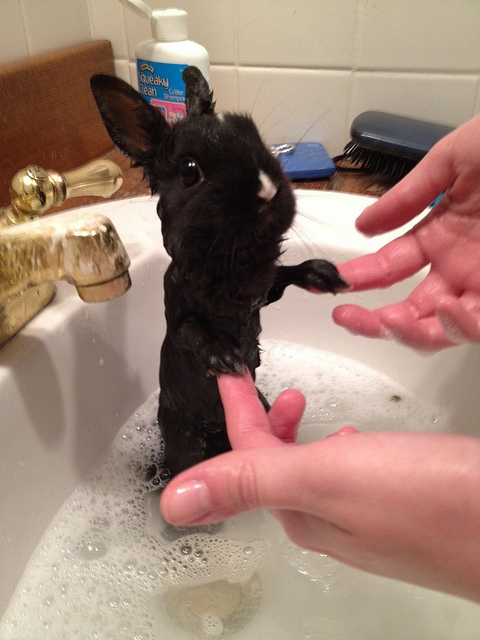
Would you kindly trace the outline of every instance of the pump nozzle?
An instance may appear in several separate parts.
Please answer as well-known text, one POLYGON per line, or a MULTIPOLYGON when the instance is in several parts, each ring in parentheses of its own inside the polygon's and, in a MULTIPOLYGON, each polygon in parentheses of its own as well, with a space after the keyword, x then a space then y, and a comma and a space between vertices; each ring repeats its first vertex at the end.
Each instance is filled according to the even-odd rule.
POLYGON ((141 16, 145 16, 150 19, 152 18, 153 12, 148 5, 141 0, 120 0, 121 3, 127 8, 132 10, 136 13, 141 16))
POLYGON ((141 0, 119 0, 123 5, 132 10, 138 15, 149 18, 151 23, 152 37, 158 41, 167 42, 174 42, 188 39, 188 35, 187 12, 180 9, 170 8, 159 10, 152 10, 141 0))

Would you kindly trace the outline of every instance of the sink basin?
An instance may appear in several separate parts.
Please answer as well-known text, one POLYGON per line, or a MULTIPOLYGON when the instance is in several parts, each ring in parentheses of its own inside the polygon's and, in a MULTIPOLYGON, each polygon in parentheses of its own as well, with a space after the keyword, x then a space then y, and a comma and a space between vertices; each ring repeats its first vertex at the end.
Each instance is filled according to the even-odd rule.
MULTIPOLYGON (((132 290, 112 302, 90 305, 81 302, 72 286, 59 282, 55 300, 0 351, 1 462, 0 577, 0 615, 2 615, 30 557, 47 526, 81 480, 87 476, 103 456, 122 425, 157 390, 159 354, 165 328, 163 310, 163 275, 169 259, 162 245, 155 200, 146 197, 92 206, 91 211, 111 218, 131 257, 132 290)), ((333 324, 329 316, 339 297, 315 296, 291 287, 280 301, 262 311, 262 343, 275 344, 281 341, 325 352, 367 367, 393 380, 396 385, 432 409, 434 417, 428 424, 429 429, 449 430, 473 435, 479 433, 480 403, 478 372, 480 368, 480 350, 476 347, 460 347, 432 355, 422 355, 390 341, 375 341, 351 335, 333 324)), ((317 256, 337 262, 374 250, 396 234, 388 234, 380 239, 364 239, 354 229, 354 219, 372 200, 366 197, 322 192, 298 191, 297 195, 299 216, 286 244, 285 263, 293 263, 317 256)), ((477 638, 480 616, 478 606, 434 593, 425 605, 427 609, 440 598, 438 607, 453 606, 452 619, 465 620, 442 638, 468 640, 477 638)), ((416 277, 387 290, 343 295, 340 302, 356 302, 371 307, 397 300, 415 285, 416 277)), ((376 638, 406 638, 399 629, 393 633, 387 620, 376 638)), ((344 638, 342 634, 310 635, 305 631, 297 637, 344 638)), ((355 639, 375 637, 357 628, 355 639)), ((440 638, 432 632, 415 638, 440 638)), ((251 625, 251 633, 240 637, 259 637, 251 625)), ((293 640, 293 636, 277 634, 276 638, 293 640)), ((288 553, 301 557, 302 551, 297 549, 288 553)), ((300 561, 291 563, 301 572, 300 561)))

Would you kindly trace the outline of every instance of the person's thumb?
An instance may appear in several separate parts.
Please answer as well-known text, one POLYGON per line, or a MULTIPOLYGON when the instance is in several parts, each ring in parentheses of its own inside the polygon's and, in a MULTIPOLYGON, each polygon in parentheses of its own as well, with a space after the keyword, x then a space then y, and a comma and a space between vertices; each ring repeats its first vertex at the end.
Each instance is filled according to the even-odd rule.
POLYGON ((196 525, 217 522, 237 514, 259 508, 280 509, 302 508, 301 500, 302 490, 308 482, 306 475, 308 473, 304 448, 286 444, 279 446, 254 448, 229 452, 195 466, 172 479, 163 492, 160 501, 160 509, 165 519, 172 524, 179 526, 196 525))

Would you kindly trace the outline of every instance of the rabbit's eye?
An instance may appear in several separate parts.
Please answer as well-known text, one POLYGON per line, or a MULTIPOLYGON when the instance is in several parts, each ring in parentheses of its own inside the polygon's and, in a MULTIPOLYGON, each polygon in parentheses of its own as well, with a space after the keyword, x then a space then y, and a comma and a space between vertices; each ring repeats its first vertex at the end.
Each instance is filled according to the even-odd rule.
POLYGON ((189 187, 193 186, 197 184, 202 180, 203 176, 199 167, 193 159, 189 158, 185 158, 180 162, 179 169, 179 174, 184 186, 189 187))

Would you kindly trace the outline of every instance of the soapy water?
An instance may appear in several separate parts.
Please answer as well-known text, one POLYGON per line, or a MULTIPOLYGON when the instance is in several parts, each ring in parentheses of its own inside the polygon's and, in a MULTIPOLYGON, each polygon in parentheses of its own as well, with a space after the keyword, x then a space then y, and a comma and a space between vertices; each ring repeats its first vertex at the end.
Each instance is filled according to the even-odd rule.
MULTIPOLYGON (((1 640, 182 640, 218 638, 277 640, 384 640, 477 640, 480 623, 480 607, 455 598, 408 585, 368 575, 338 563, 327 556, 302 550, 287 539, 276 520, 262 510, 240 516, 214 526, 175 529, 162 519, 158 507, 159 492, 169 477, 162 469, 162 444, 156 419, 158 394, 154 394, 122 427, 103 461, 67 500, 44 535, 30 561, 0 625, 1 640)), ((271 401, 286 387, 300 388, 309 400, 298 438, 302 442, 317 440, 347 423, 360 429, 447 430, 447 418, 380 375, 355 362, 323 352, 277 341, 265 341, 262 365, 256 383, 271 401)))

